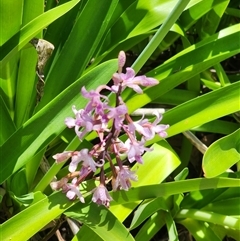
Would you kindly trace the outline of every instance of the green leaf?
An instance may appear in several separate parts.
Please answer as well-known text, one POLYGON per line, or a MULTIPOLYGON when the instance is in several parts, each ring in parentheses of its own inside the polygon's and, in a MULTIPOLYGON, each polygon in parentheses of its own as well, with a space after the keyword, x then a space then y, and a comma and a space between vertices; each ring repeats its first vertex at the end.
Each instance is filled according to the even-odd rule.
POLYGON ((199 209, 204 208, 207 204, 212 203, 214 199, 218 198, 218 196, 219 196, 227 190, 223 188, 219 189, 209 190, 204 190, 192 192, 185 196, 182 202, 181 203, 181 208, 192 208, 199 209))
POLYGON ((152 240, 153 236, 165 225, 165 221, 162 217, 164 216, 165 211, 159 210, 161 211, 159 211, 155 213, 146 221, 137 234, 135 238, 136 241, 145 241, 152 240))
POLYGON ((224 215, 207 211, 205 211, 194 209, 182 209, 176 216, 175 218, 177 219, 188 218, 195 219, 201 221, 208 222, 222 226, 228 226, 228 227, 233 229, 240 230, 240 219, 238 218, 227 215, 224 215))
POLYGON ((99 237, 101 236, 99 236, 90 228, 86 225, 83 225, 81 228, 71 241, 87 240, 90 241, 105 241, 99 237))
POLYGON ((155 199, 147 201, 140 205, 135 212, 134 215, 133 219, 129 228, 131 230, 137 227, 149 217, 157 211, 160 210, 168 211, 168 208, 165 202, 165 199, 161 197, 155 199))
POLYGON ((187 168, 183 168, 174 179, 175 181, 184 180, 186 179, 189 173, 189 169, 186 167, 187 168))
POLYGON ((29 239, 36 233, 40 230, 55 218, 59 216, 63 211, 69 207, 74 204, 73 202, 68 200, 61 192, 53 194, 49 197, 42 198, 41 200, 35 203, 26 209, 17 214, 2 224, 0 225, 1 235, 1 240, 24 241, 29 239))
POLYGON ((167 141, 163 140, 156 143, 152 145, 153 151, 144 153, 144 164, 142 164, 136 163, 132 169, 136 171, 138 176, 139 181, 137 182, 133 182, 131 186, 136 187, 142 185, 156 184, 161 182, 165 180, 180 164, 180 162, 179 158, 167 141))
MULTIPOLYGON (((132 170, 136 172, 139 180, 136 182, 132 182, 132 187, 138 187, 142 185, 158 184, 163 181, 179 166, 180 162, 179 158, 168 143, 164 140, 161 141, 152 145, 153 151, 145 153, 143 157, 144 164, 135 164, 132 170)), ((126 204, 128 205, 123 205, 111 206, 110 209, 113 213, 121 221, 125 220, 128 215, 135 209, 139 202, 135 202, 131 203, 126 204)))
MULTIPOLYGON (((210 203, 201 210, 208 211, 221 214, 233 216, 237 216, 240 217, 240 206, 239 197, 236 197, 228 199, 224 200, 221 200, 216 202, 210 203)), ((237 193, 236 194, 237 196, 237 193)))
POLYGON ((2 96, 0 96, 0 104, 1 122, 1 126, 5 128, 1 128, 0 142, 0 146, 14 133, 16 129, 15 125, 12 120, 7 108, 5 104, 3 98, 2 100, 2 96))
POLYGON ((6 1, 2 0, 0 2, 0 9, 1 23, 5 24, 1 24, 1 28, 0 45, 1 46, 5 43, 13 36, 19 31, 21 25, 22 19, 22 11, 18 11, 23 8, 24 2, 23 0, 18 1, 10 0, 6 1))
POLYGON ((231 167, 240 160, 240 128, 233 133, 220 139, 215 142, 209 147, 204 155, 203 160, 203 169, 206 177, 210 177, 209 178, 217 176, 224 172, 229 168, 231 167))
POLYGON ((48 11, 39 16, 22 27, 19 32, 18 32, 4 43, 0 48, 0 69, 7 63, 12 56, 13 56, 20 50, 37 34, 44 28, 52 22, 64 14, 76 5, 80 0, 71 0, 71 1, 64 4, 48 11))
POLYGON ((212 178, 208 179, 204 178, 199 178, 188 180, 178 181, 152 185, 148 185, 139 187, 132 188, 128 192, 122 191, 114 192, 110 193, 114 200, 111 204, 113 206, 146 199, 167 196, 200 190, 220 188, 229 187, 238 187, 240 184, 240 180, 232 178, 224 178, 212 178))
POLYGON ((98 0, 92 0, 87 2, 79 16, 76 20, 71 32, 68 37, 61 51, 57 56, 57 58, 52 65, 49 73, 46 78, 45 93, 41 102, 38 108, 46 105, 49 101, 77 79, 81 76, 83 71, 89 63, 106 30, 106 28, 111 17, 117 4, 118 0, 111 1, 103 0, 100 5, 98 0), (76 46, 76 41, 80 42, 76 46))
MULTIPOLYGON (((240 34, 239 30, 240 24, 238 24, 225 29, 214 35, 184 50, 177 54, 160 66, 147 74, 150 76, 156 78, 160 81, 160 84, 155 86, 151 88, 146 89, 142 95, 135 95, 127 101, 127 103, 130 113, 138 108, 143 106, 159 97, 189 79, 216 64, 240 52, 240 43, 234 40, 240 38, 240 34), (233 43, 230 47, 228 44, 229 42, 233 43)), ((181 115, 178 117, 181 118, 181 115)))
POLYGON ((213 231, 209 226, 207 223, 196 220, 194 219, 189 218, 185 219, 178 222, 180 223, 186 227, 194 238, 195 238, 196 241, 222 241, 213 231))
MULTIPOLYGON (((20 53, 18 72, 17 79, 15 102, 15 111, 14 120, 18 128, 27 120, 28 120, 33 110, 33 104, 35 105, 36 102, 34 98, 36 96, 32 94, 36 92, 36 81, 35 83, 36 74, 37 54, 36 49, 32 48, 26 48, 28 49, 23 49, 20 53)), ((43 2, 40 0, 35 1, 25 1, 23 11, 23 25, 24 25, 43 13, 44 9, 43 2)), ((34 37, 41 38, 42 34, 40 33, 34 37)))
MULTIPOLYGON (((1 0, 0 3, 1 28, 0 43, 0 61, 2 53, 5 51, 5 46, 8 40, 14 38, 18 33, 21 27, 22 23, 23 12, 18 10, 23 8, 24 4, 23 0, 16 1, 12 0, 6 1, 1 0)), ((2 96, 10 111, 12 111, 14 99, 13 98, 15 89, 14 86, 15 82, 15 78, 17 71, 16 64, 17 66, 18 56, 15 56, 5 67, 3 70, 1 67, 1 60, 0 63, 0 83, 2 91, 6 93, 2 96), (4 81, 1 83, 2 79, 4 81)))
MULTIPOLYGON (((43 198, 38 196, 40 200, 5 222, 0 227, 2 238, 4 241, 10 239, 19 241, 25 241, 31 237, 48 223, 70 207, 76 203, 69 201, 62 192, 58 192, 51 195, 51 196, 43 198)), ((192 191, 217 188, 230 187, 239 187, 240 183, 240 180, 231 178, 217 178, 209 179, 201 178, 199 179, 189 180, 145 186, 133 188, 128 191, 129 192, 123 191, 114 192, 111 194, 115 201, 111 202, 111 205, 122 204, 135 201, 141 201, 141 200, 172 195, 192 191)), ((78 203, 76 207, 79 213, 82 210, 90 210, 88 204, 90 200, 90 197, 88 197, 85 204, 78 203)), ((97 218, 94 216, 88 217, 87 212, 80 214, 84 216, 86 223, 88 218, 91 220, 97 218)), ((110 214, 105 209, 102 214, 108 216, 112 219, 112 214, 110 214)), ((112 223, 108 223, 108 225, 103 226, 111 228, 112 223)), ((96 224, 97 221, 101 220, 101 217, 96 217, 99 219, 91 224, 96 224)), ((97 212, 95 209, 93 213, 97 212)), ((124 230, 124 235, 126 234, 124 230)), ((117 232, 123 227, 120 228, 117 232)), ((118 222, 117 226, 119 226, 118 222)))
POLYGON ((13 198, 19 202, 20 203, 24 205, 24 206, 28 206, 32 203, 34 198, 34 194, 33 193, 29 193, 21 196, 16 196, 13 194, 11 194, 12 198, 13 198))
MULTIPOLYGON (((227 86, 212 92, 208 93, 197 98, 191 100, 170 110, 165 113, 162 122, 166 124, 170 124, 170 127, 167 131, 169 137, 183 132, 184 131, 197 127, 211 121, 238 111, 239 107, 239 95, 240 81, 235 83, 227 86)), ((150 144, 160 139, 158 136, 157 136, 148 143, 150 144)))
MULTIPOLYGON (((125 48, 125 50, 136 44, 142 40, 142 38, 136 39, 144 35, 146 39, 151 34, 151 30, 158 28, 171 13, 172 9, 180 2, 176 0, 155 0, 149 1, 139 0, 137 1, 130 1, 133 3, 129 7, 125 9, 120 16, 115 22, 108 33, 105 39, 104 43, 102 47, 102 51, 106 51, 104 55, 112 52, 115 48, 123 43, 125 48), (129 45, 124 43, 128 41, 135 41, 129 45), (124 31, 119 31, 119 29, 124 29, 124 31)), ((199 0, 192 0, 185 9, 185 10, 193 7, 199 0)), ((209 10, 212 5, 209 6, 209 10)))
POLYGON ((1 154, 9 161, 3 165, 0 171, 0 184, 7 178, 28 162, 35 155, 44 148, 58 135, 62 132, 65 127, 64 120, 67 117, 72 115, 71 107, 74 105, 79 109, 84 107, 87 101, 79 95, 81 87, 85 85, 86 89, 90 90, 104 83, 107 83, 117 68, 117 60, 111 60, 97 67, 82 77, 70 86, 54 99, 51 102, 38 112, 11 136, 0 148, 1 154), (14 152, 11 150, 14 145, 14 152))
POLYGON ((232 122, 228 121, 220 120, 222 119, 218 119, 204 124, 200 126, 193 128, 193 130, 198 131, 214 133, 218 133, 221 134, 226 135, 230 134, 235 131, 239 128, 239 124, 237 123, 232 122))
MULTIPOLYGON (((201 209, 205 207, 205 206, 214 202, 237 197, 237 196, 240 191, 240 187, 232 187, 230 188, 219 188, 212 190, 200 190, 192 192, 187 195, 185 195, 183 200, 181 203, 181 208, 188 208, 201 209)), ((225 177, 235 178, 238 179, 239 177, 235 174, 237 173, 224 173, 224 174, 220 176, 225 177)))
POLYGON ((13 175, 10 182, 10 188, 9 188, 16 196, 20 196, 24 194, 28 193, 28 184, 26 178, 26 172, 25 168, 24 168, 20 170, 13 175))
POLYGON ((180 240, 178 238, 178 234, 176 226, 174 221, 173 218, 169 212, 165 212, 165 214, 163 218, 165 219, 166 225, 168 230, 169 240, 170 241, 176 241, 180 240))
POLYGON ((102 239, 106 241, 114 241, 112 240, 121 241, 125 240, 128 241, 133 241, 134 239, 127 229, 110 211, 110 210, 103 206, 99 206, 92 202, 93 203, 87 204, 83 204, 79 203, 75 205, 71 208, 66 211, 65 215, 78 220, 86 225, 96 233, 102 239))
POLYGON ((190 1, 191 0, 181 0, 183 1, 178 1, 171 12, 166 18, 161 26, 157 31, 146 47, 144 49, 139 56, 132 66, 134 70, 136 70, 137 73, 147 61, 160 44, 167 33, 179 17, 184 9, 190 1))
POLYGON ((214 202, 220 201, 233 198, 238 197, 239 197, 240 189, 240 185, 239 187, 235 187, 229 188, 226 190, 224 192, 214 199, 214 202))

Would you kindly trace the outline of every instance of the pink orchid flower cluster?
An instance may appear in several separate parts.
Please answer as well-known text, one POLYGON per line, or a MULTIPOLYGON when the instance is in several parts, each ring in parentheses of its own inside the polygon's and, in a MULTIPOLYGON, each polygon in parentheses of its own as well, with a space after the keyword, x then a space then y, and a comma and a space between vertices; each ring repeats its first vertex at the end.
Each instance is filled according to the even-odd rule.
POLYGON ((63 162, 71 158, 69 166, 69 175, 56 182, 51 183, 52 189, 57 190, 61 189, 71 201, 77 197, 84 204, 84 198, 79 189, 79 184, 100 167, 100 184, 92 192, 93 194, 92 201, 100 205, 104 205, 108 207, 112 199, 107 190, 104 169, 104 165, 107 160, 110 164, 112 175, 112 190, 114 191, 122 189, 127 191, 131 186, 131 181, 137 181, 137 175, 122 163, 126 158, 130 163, 137 162, 143 164, 142 156, 145 151, 152 151, 144 146, 145 142, 153 138, 157 134, 164 139, 167 135, 166 130, 170 125, 159 124, 162 118, 159 113, 155 113, 157 119, 152 123, 143 117, 138 121, 133 121, 129 115, 127 107, 121 98, 121 94, 126 87, 132 88, 136 92, 142 94, 142 89, 138 86, 153 86, 158 84, 158 80, 144 76, 135 76, 135 71, 131 68, 126 68, 126 74, 121 72, 126 60, 125 52, 121 51, 118 57, 118 73, 114 73, 112 78, 114 82, 112 86, 103 85, 89 92, 83 87, 81 91, 82 96, 89 100, 85 108, 78 110, 74 105, 72 108, 75 118, 69 117, 65 119, 65 124, 70 128, 74 128, 76 134, 82 141, 86 135, 93 131, 97 133, 99 139, 99 143, 93 146, 91 150, 85 149, 78 151, 66 151, 53 156, 57 163, 63 162), (110 106, 108 97, 99 93, 104 89, 116 95, 115 107, 110 106), (119 139, 119 135, 125 133, 128 137, 125 142, 119 139), (76 171, 80 163, 80 171, 76 171), (113 163, 112 159, 116 159, 116 164, 113 163))

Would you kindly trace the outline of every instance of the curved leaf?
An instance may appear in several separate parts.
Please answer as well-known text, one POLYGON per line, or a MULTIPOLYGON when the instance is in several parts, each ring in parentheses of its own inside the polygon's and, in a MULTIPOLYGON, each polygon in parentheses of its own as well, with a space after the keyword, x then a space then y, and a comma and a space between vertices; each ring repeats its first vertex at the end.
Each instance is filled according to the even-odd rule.
MULTIPOLYGON (((48 223, 76 203, 68 200, 62 192, 57 192, 48 197, 40 198, 40 200, 7 221, 0 226, 1 234, 1 239, 6 240, 10 239, 18 241, 24 241, 28 239, 48 223)), ((130 189, 128 192, 122 191, 114 192, 111 194, 115 201, 111 202, 111 205, 115 205, 120 204, 147 199, 166 196, 192 191, 228 187, 238 187, 240 184, 240 180, 231 178, 214 178, 210 179, 200 178, 199 179, 179 181, 175 182, 144 186, 130 189)), ((86 212, 80 210, 90 210, 91 205, 96 205, 94 204, 88 204, 90 201, 90 197, 85 198, 86 204, 78 203, 73 209, 75 214, 76 207, 81 214, 86 223, 89 221, 88 225, 93 224, 93 225, 100 220, 104 226, 103 232, 105 232, 105 228, 112 227, 110 223, 108 223, 109 227, 103 222, 105 216, 103 218, 103 220, 99 216, 97 221, 94 220, 95 216, 88 217, 86 212)), ((112 220, 112 214, 107 212, 103 207, 96 209, 93 207, 93 213, 103 211, 103 215, 109 215, 110 215, 112 220)), ((119 232, 122 227, 116 231, 119 232)), ((125 230, 123 235, 126 235, 125 230)), ((117 226, 119 226, 118 222, 117 226)))
POLYGON ((209 147, 204 155, 203 160, 203 169, 206 177, 214 177, 219 175, 224 172, 229 168, 231 167, 240 160, 240 128, 233 133, 220 139, 215 142, 209 147))
POLYGON ((111 204, 113 206, 146 199, 172 195, 177 194, 201 190, 210 189, 229 187, 238 187, 240 184, 240 179, 228 178, 222 178, 213 178, 209 179, 203 178, 199 178, 188 180, 179 181, 159 184, 154 185, 150 185, 132 188, 128 192, 122 191, 115 192, 111 192, 111 196, 112 196, 114 200, 111 204))
POLYGON ((33 205, 17 214, 2 224, 0 225, 1 235, 1 240, 25 241, 31 238, 31 237, 45 226, 51 221, 58 216, 66 209, 73 205, 74 203, 68 200, 63 194, 59 192, 54 194, 49 197, 46 196, 39 201, 33 204, 33 205))
POLYGON ((240 206, 239 197, 233 197, 235 198, 225 199, 227 200, 222 200, 215 202, 209 204, 202 209, 202 210, 207 211, 213 212, 221 214, 233 216, 237 216, 240 217, 240 206))
MULTIPOLYGON (((240 81, 235 83, 211 92, 199 97, 186 102, 180 105, 175 107, 164 114, 162 122, 166 124, 170 124, 170 127, 167 132, 169 137, 190 129, 194 128, 219 118, 230 114, 235 112, 239 110, 239 95, 240 81)), ((148 142, 150 144, 160 139, 157 135, 155 138, 148 142)))
POLYGON ((191 234, 195 239, 197 241, 222 241, 213 231, 209 226, 207 223, 199 221, 194 219, 188 218, 187 218, 180 221, 178 222, 180 223, 186 227, 191 234))
POLYGON ((214 35, 184 50, 177 54, 160 66, 147 74, 149 76, 156 78, 160 81, 159 85, 154 86, 154 88, 150 88, 146 89, 142 95, 135 95, 127 101, 130 113, 138 108, 143 106, 169 91, 187 80, 209 68, 215 64, 220 62, 240 52, 240 43, 235 40, 240 38, 240 34, 239 30, 240 24, 235 25, 225 29, 214 35), (232 43, 231 45, 227 44, 230 42, 232 43))
POLYGON ((52 22, 61 16, 75 6, 80 0, 73 0, 71 1, 53 9, 48 11, 37 17, 22 27, 20 31, 17 33, 10 39, 4 44, 0 47, 0 68, 1 68, 6 64, 9 59, 26 45, 35 35, 52 22))
POLYGON ((140 205, 136 211, 135 210, 134 216, 129 229, 131 230, 137 227, 149 217, 157 211, 160 210, 168 211, 168 208, 166 204, 164 199, 161 197, 155 199, 148 201, 148 200, 144 203, 140 205))
POLYGON ((136 241, 146 241, 151 240, 156 233, 165 225, 165 220, 158 217, 162 217, 165 213, 165 211, 161 210, 152 215, 143 225, 137 234, 135 238, 136 241))
POLYGON ((61 51, 52 65, 49 73, 46 78, 45 93, 39 106, 40 109, 42 107, 63 90, 81 76, 83 71, 89 63, 91 59, 93 54, 100 42, 106 30, 109 21, 112 15, 117 4, 118 0, 115 0, 110 2, 107 0, 102 0, 100 5, 98 0, 92 0, 87 2, 79 16, 76 20, 71 32, 68 37, 61 51), (76 46, 76 41, 80 42, 76 46), (96 8, 97 4, 99 6, 96 8))
POLYGON ((224 215, 207 211, 203 211, 195 209, 183 209, 177 214, 176 218, 178 219, 185 218, 192 218, 198 220, 212 223, 217 224, 223 226, 228 226, 228 227, 233 229, 240 230, 240 219, 235 217, 224 215))
POLYGON ((92 203, 85 205, 81 203, 76 204, 71 208, 67 210, 64 214, 68 216, 78 220, 86 225, 98 235, 102 239, 105 241, 114 241, 112 240, 121 241, 133 241, 134 239, 127 229, 110 211, 110 210, 103 206, 99 206, 92 202, 92 203))

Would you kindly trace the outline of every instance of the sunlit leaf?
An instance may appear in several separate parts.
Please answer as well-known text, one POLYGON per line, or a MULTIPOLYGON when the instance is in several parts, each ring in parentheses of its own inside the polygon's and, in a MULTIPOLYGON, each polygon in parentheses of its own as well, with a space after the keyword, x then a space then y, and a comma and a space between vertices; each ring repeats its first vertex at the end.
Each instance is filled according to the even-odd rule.
POLYGON ((203 160, 203 169, 206 177, 214 177, 224 172, 229 168, 231 167, 240 160, 240 128, 233 133, 220 139, 215 142, 209 147, 204 155, 203 160))

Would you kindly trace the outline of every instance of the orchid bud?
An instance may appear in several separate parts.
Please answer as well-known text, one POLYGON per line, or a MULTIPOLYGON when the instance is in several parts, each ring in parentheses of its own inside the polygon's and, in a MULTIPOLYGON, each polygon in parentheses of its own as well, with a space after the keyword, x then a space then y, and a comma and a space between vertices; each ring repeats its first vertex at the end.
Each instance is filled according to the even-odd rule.
POLYGON ((120 51, 118 57, 118 72, 121 73, 122 73, 122 69, 125 64, 126 60, 126 56, 124 51, 120 51))

